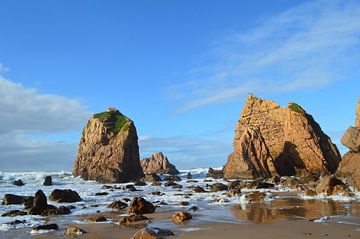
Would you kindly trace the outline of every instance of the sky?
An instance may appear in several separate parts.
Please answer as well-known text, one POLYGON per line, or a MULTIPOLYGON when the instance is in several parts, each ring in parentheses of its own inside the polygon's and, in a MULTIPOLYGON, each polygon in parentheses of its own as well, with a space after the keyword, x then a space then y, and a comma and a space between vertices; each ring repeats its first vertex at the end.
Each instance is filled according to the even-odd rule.
POLYGON ((289 102, 297 102, 310 113, 337 145, 342 154, 347 150, 340 143, 341 135, 355 120, 355 108, 360 95, 360 1, 316 1, 274 0, 270 1, 192 0, 121 1, 67 0, 58 1, 36 0, 0 0, 0 171, 41 171, 72 170, 82 129, 93 113, 101 112, 110 107, 115 107, 134 121, 138 131, 141 159, 157 151, 163 151, 178 168, 217 167, 224 165, 232 148, 235 127, 248 93, 252 93, 261 98, 273 100, 284 106, 289 102))

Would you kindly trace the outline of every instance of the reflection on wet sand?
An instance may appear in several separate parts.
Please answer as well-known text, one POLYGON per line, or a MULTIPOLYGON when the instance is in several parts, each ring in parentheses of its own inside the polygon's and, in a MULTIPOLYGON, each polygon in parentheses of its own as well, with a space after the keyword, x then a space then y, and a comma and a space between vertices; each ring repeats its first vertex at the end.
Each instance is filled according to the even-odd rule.
POLYGON ((315 219, 323 217, 328 217, 338 215, 345 215, 360 216, 360 202, 342 202, 330 200, 305 200, 293 198, 282 198, 267 202, 247 204, 235 205, 231 207, 231 211, 237 219, 250 221, 259 224, 264 224, 273 223, 282 220, 288 220, 315 219))

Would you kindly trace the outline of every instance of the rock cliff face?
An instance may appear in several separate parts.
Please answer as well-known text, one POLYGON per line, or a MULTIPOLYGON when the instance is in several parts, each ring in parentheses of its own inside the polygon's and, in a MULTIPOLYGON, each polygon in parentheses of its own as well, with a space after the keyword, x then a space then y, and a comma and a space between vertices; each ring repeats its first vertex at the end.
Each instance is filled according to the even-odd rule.
POLYGON ((152 153, 151 157, 142 159, 141 162, 141 166, 143 170, 143 172, 148 173, 169 174, 170 174, 174 175, 179 173, 179 172, 174 165, 170 163, 167 157, 162 154, 164 153, 158 152, 153 154, 152 153))
POLYGON ((356 116, 355 127, 349 127, 342 138, 341 142, 351 150, 344 155, 337 172, 339 174, 347 179, 348 184, 354 187, 358 190, 360 190, 360 98, 356 110, 356 116))
POLYGON ((138 141, 138 137, 134 123, 128 118, 119 112, 117 109, 110 108, 105 112, 93 115, 84 129, 79 145, 78 155, 74 165, 74 170, 73 172, 75 176, 80 176, 84 179, 89 180, 95 180, 104 183, 109 183, 126 182, 139 179, 144 175, 140 165, 138 141))
POLYGON ((272 101, 260 99, 250 94, 247 99, 236 128, 234 143, 234 152, 229 156, 228 161, 224 168, 224 174, 225 178, 250 178, 292 175, 308 172, 313 172, 319 174, 330 172, 335 172, 341 159, 339 152, 328 136, 322 132, 321 128, 315 121, 312 116, 308 114, 298 105, 294 103, 290 103, 284 108, 272 101))

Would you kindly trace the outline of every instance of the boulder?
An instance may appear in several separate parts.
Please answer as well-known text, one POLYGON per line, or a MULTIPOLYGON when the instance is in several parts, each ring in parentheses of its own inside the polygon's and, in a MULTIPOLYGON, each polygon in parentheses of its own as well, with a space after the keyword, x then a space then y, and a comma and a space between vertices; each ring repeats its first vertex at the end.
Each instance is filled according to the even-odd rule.
POLYGON ((343 136, 341 140, 341 143, 352 151, 355 152, 360 152, 360 128, 358 127, 349 127, 343 136))
POLYGON ((49 197, 50 200, 60 203, 71 203, 81 201, 83 201, 77 192, 70 189, 66 189, 62 190, 60 189, 56 189, 54 190, 53 190, 49 197))
POLYGON ((346 196, 352 196, 352 194, 350 190, 347 185, 346 185, 339 179, 332 175, 327 175, 322 178, 318 184, 315 189, 316 194, 324 194, 327 196, 337 195, 346 196))
POLYGON ((65 229, 64 235, 69 236, 79 236, 84 234, 87 233, 86 231, 82 229, 75 225, 69 225, 66 230, 65 229))
POLYGON ((22 186, 26 184, 20 179, 19 180, 15 180, 13 183, 13 185, 18 186, 22 186))
POLYGON ((165 174, 169 174, 174 175, 179 174, 179 172, 174 165, 170 163, 167 157, 161 152, 157 152, 153 154, 148 158, 144 158, 141 162, 141 166, 143 170, 144 173, 150 173, 165 174))
POLYGON ((349 185, 360 191, 360 153, 356 153, 350 151, 344 155, 342 160, 339 166, 337 173, 338 174, 344 178, 349 185))
POLYGON ((2 205, 8 205, 19 204, 23 204, 24 202, 24 196, 22 196, 11 194, 5 194, 3 200, 2 205))
POLYGON ((234 150, 229 156, 227 163, 224 168, 224 178, 268 178, 276 175, 283 176, 297 175, 299 171, 303 170, 320 174, 335 173, 341 158, 340 154, 336 146, 332 143, 330 139, 321 129, 317 122, 296 103, 290 103, 285 107, 281 107, 275 102, 261 99, 249 94, 236 127, 233 146, 234 150))
POLYGON ((34 199, 32 208, 29 210, 29 214, 34 215, 40 215, 45 214, 48 208, 47 199, 45 195, 42 190, 38 190, 35 194, 35 198, 34 199))
POLYGON ((25 211, 16 210, 12 210, 10 211, 5 213, 0 216, 4 217, 8 217, 21 216, 27 215, 27 212, 25 211))
POLYGON ((222 169, 220 170, 216 170, 210 167, 208 170, 207 177, 211 177, 215 179, 220 179, 224 177, 223 171, 222 169))
POLYGON ((174 233, 171 231, 167 229, 163 229, 154 227, 149 227, 151 228, 145 228, 138 231, 134 234, 133 239, 162 239, 167 237, 174 236, 174 233))
POLYGON ((224 185, 226 184, 219 183, 215 183, 211 185, 210 186, 210 191, 213 192, 225 191, 228 190, 228 186, 224 185))
POLYGON ((34 231, 45 230, 58 230, 59 228, 57 224, 43 224, 45 225, 40 225, 32 227, 33 232, 34 231))
POLYGON ((196 186, 191 189, 196 193, 203 193, 207 191, 203 190, 205 189, 200 186, 196 186))
POLYGON ((66 215, 71 213, 71 211, 68 207, 62 206, 58 207, 60 208, 53 207, 55 208, 49 207, 51 205, 49 205, 47 210, 45 214, 46 215, 50 216, 51 215, 66 215))
POLYGON ((130 206, 127 212, 129 213, 127 214, 141 214, 154 213, 155 211, 155 206, 151 203, 147 201, 143 198, 138 198, 136 197, 131 201, 130 206))
POLYGON ((175 214, 171 217, 172 222, 177 223, 181 223, 185 221, 189 220, 193 217, 192 216, 190 213, 183 211, 181 211, 175 214))
POLYGON ((133 122, 114 108, 110 108, 106 112, 94 114, 84 129, 79 145, 79 149, 75 163, 73 172, 75 176, 79 176, 86 180, 95 180, 104 183, 116 183, 134 181, 138 180, 144 176, 140 163, 139 155, 138 138, 135 126, 133 122))
POLYGON ((52 186, 52 177, 50 176, 46 176, 43 183, 44 186, 52 186))
POLYGON ((128 206, 127 203, 124 202, 120 200, 116 201, 115 201, 108 205, 107 207, 110 208, 114 209, 119 211, 127 207, 128 206))
POLYGON ((141 214, 136 214, 127 216, 124 217, 119 220, 119 224, 123 224, 123 225, 134 223, 140 221, 149 220, 149 218, 144 216, 141 214))

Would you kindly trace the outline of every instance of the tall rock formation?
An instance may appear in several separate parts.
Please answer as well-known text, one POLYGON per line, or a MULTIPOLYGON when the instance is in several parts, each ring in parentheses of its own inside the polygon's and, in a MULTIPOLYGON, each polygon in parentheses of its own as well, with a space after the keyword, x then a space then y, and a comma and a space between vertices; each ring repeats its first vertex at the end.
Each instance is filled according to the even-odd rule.
POLYGON ((224 174, 225 178, 247 178, 268 177, 276 175, 294 175, 305 172, 312 172, 320 174, 330 172, 335 172, 341 159, 340 153, 327 135, 323 133, 320 127, 315 121, 312 116, 306 113, 300 106, 295 103, 290 103, 284 108, 272 101, 261 99, 249 94, 236 127, 234 142, 234 152, 229 156, 228 161, 224 168, 224 174))
POLYGON ((138 138, 135 126, 132 120, 120 113, 117 109, 110 108, 105 112, 94 114, 83 130, 82 137, 80 141, 77 158, 74 164, 73 174, 87 180, 95 180, 104 183, 111 183, 126 182, 139 179, 143 176, 143 172, 140 163, 139 155, 138 138))
POLYGON ((141 162, 141 166, 143 170, 144 173, 151 173, 166 174, 170 174, 174 175, 179 173, 179 172, 174 165, 170 163, 167 157, 161 152, 157 152, 153 154, 152 153, 151 157, 142 159, 141 162))
POLYGON ((360 191, 360 98, 356 110, 356 116, 355 127, 349 127, 343 136, 341 141, 344 146, 348 147, 351 150, 345 154, 339 166, 337 173, 347 178, 348 184, 354 187, 360 191))

